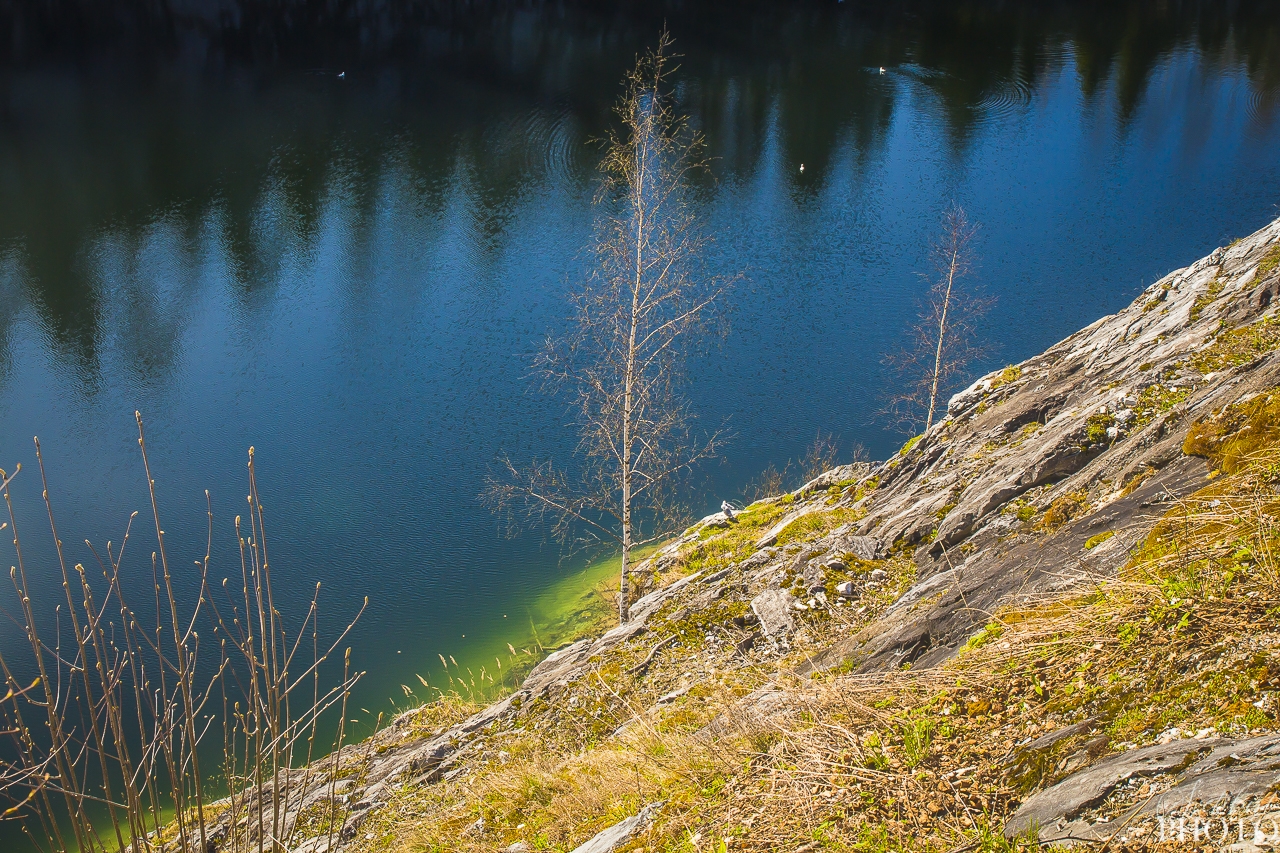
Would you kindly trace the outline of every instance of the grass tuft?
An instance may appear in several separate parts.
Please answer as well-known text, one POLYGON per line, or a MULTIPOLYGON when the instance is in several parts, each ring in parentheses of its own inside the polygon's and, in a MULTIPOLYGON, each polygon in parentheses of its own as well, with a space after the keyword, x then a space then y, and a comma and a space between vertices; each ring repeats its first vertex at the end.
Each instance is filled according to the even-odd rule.
POLYGON ((1206 347, 1190 357, 1189 364, 1203 375, 1250 363, 1258 357, 1280 347, 1280 320, 1271 315, 1245 327, 1221 330, 1206 347))
POLYGON ((1229 474, 1233 474, 1245 467, 1262 451, 1280 443, 1280 394, 1273 392, 1243 403, 1229 406, 1207 419, 1193 423, 1183 444, 1183 453, 1208 458, 1213 465, 1229 474))

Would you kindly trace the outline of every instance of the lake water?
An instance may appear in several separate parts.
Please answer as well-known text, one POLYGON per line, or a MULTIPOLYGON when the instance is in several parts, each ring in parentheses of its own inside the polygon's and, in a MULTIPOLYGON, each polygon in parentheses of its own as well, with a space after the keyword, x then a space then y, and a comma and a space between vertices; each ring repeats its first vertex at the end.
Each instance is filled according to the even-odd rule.
MULTIPOLYGON (((221 19, 197 2, 175 18, 98 18, 88 2, 72 28, 4 11, 0 106, 0 467, 25 466, 12 488, 39 590, 58 595, 31 438, 41 437, 63 538, 74 561, 91 559, 81 540, 119 540, 128 512, 148 509, 132 414, 143 412, 175 566, 204 553, 204 488, 213 494, 215 575, 238 572, 231 519, 243 509, 245 448, 255 445, 278 584, 289 607, 322 581, 327 625, 371 600, 353 640, 355 666, 369 670, 359 704, 380 710, 420 673, 439 684, 439 653, 478 665, 564 612, 588 582, 537 533, 509 541, 475 497, 496 454, 564 456, 573 445, 562 408, 529 388, 528 356, 565 315, 563 291, 583 270, 601 136, 624 71, 666 20, 684 57, 675 81, 680 105, 706 135, 715 179, 697 190, 715 272, 745 276, 731 297, 732 329, 723 346, 698 362, 691 394, 706 426, 726 422, 737 435, 691 501, 708 512, 769 464, 797 457, 820 429, 883 459, 905 438, 875 417, 891 377, 880 361, 901 336, 925 289, 926 250, 944 206, 958 200, 980 225, 976 281, 998 301, 982 327, 991 355, 973 373, 1025 358, 1132 299, 1147 283, 1276 217, 1280 186, 1280 23, 1264 4, 903 3, 677 4, 644 12, 605 12, 600 5, 495 4, 466 15, 375 5, 366 19, 296 16, 246 0, 221 19)), ((15 653, 18 629, 1 621, 0 652, 15 653)), ((144 543, 133 553, 133 572, 147 572, 144 543)))

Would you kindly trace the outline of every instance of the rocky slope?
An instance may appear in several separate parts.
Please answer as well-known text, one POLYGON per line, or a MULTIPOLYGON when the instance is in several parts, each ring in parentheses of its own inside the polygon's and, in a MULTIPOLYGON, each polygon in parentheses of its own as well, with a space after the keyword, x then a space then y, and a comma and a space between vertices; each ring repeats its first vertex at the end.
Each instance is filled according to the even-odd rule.
MULTIPOLYGON (((1280 325, 1271 306, 1280 290, 1280 220, 1152 284, 1134 303, 1023 363, 985 376, 950 401, 946 418, 885 463, 843 466, 786 495, 754 504, 735 519, 711 515, 636 569, 647 593, 633 605, 633 622, 553 652, 511 696, 465 715, 456 704, 409 711, 365 744, 347 747, 335 761, 294 781, 309 788, 292 828, 291 849, 316 853, 341 849, 575 850, 877 849, 935 845, 998 849, 1000 830, 1061 840, 1109 838, 1086 814, 1138 778, 1167 778, 1156 787, 1180 809, 1205 799, 1191 789, 1263 797, 1275 781, 1273 736, 1233 740, 1272 726, 1269 714, 1225 718, 1196 741, 1151 721, 1175 719, 1129 690, 1129 706, 1101 701, 1118 671, 1158 686, 1128 638, 1148 631, 1174 660, 1209 660, 1183 621, 1161 634, 1162 614, 1123 573, 1154 540, 1156 525, 1230 466, 1185 453, 1190 432, 1280 386, 1280 325), (697 768, 672 769, 672 753, 698 754, 697 768), (1078 631, 1108 602, 1107 618, 1096 618, 1097 642, 1078 631), (779 791, 800 792, 786 809, 770 811, 779 791), (983 657, 1004 630, 1003 657, 983 657), (1145 713, 1130 735, 1117 721, 1145 713), (1014 628, 1032 623, 1055 626, 1033 635, 1014 628), (720 781, 685 785, 700 772, 720 781), (820 769, 796 781, 807 760, 820 769)), ((1131 797, 1124 826, 1151 809, 1131 797)))
POLYGON ((906 597, 907 602, 942 594, 926 607, 899 607, 850 643, 834 648, 825 661, 858 653, 861 668, 940 661, 998 606, 1073 584, 1096 574, 1111 574, 1168 506, 1205 484, 1205 463, 1181 452, 1189 425, 1209 413, 1275 386, 1280 363, 1272 352, 1274 332, 1263 328, 1260 341, 1233 340, 1229 330, 1244 328, 1273 313, 1270 304, 1280 290, 1280 270, 1274 254, 1280 223, 1274 224, 1154 283, 1129 307, 1094 324, 1020 365, 983 377, 950 401, 947 419, 885 467, 858 532, 877 537, 882 546, 917 545, 918 580, 906 597), (1113 530, 1117 535, 1087 553, 1082 546, 1090 537, 1113 530))

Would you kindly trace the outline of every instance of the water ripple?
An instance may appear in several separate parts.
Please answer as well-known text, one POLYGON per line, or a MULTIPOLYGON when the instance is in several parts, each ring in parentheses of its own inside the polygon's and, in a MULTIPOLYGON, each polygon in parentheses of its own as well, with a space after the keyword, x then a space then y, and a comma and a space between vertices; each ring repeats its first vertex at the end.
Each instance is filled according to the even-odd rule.
POLYGON ((1032 96, 1032 87, 1029 82, 1019 79, 1011 79, 997 89, 988 93, 975 105, 975 111, 982 115, 984 122, 998 122, 1025 112, 1030 105, 1032 96))
POLYGON ((1262 127, 1274 120, 1277 100, 1280 99, 1280 87, 1266 88, 1262 86, 1249 86, 1247 100, 1245 109, 1248 123, 1256 127, 1262 127))
POLYGON ((580 151, 580 140, 574 117, 566 108, 558 114, 550 124, 546 140, 545 151, 547 178, 557 184, 569 183, 573 178, 575 171, 575 152, 580 151))
POLYGON ((552 112, 540 107, 514 117, 495 128, 490 143, 493 154, 507 161, 525 174, 541 178, 552 184, 559 184, 570 181, 575 171, 574 153, 580 146, 573 116, 567 109, 552 112))

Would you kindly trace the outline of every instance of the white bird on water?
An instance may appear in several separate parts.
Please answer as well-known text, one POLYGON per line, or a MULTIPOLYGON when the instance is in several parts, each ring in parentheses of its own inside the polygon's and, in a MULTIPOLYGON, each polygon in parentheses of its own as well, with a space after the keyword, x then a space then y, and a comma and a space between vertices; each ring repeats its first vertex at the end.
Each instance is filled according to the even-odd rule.
POLYGON ((337 77, 339 78, 337 79, 345 79, 345 71, 343 71, 338 73, 337 77))
POLYGON ((803 163, 801 163, 799 167, 799 172, 802 173, 804 172, 804 168, 805 168, 803 163))
POLYGON ((886 72, 886 71, 885 67, 881 66, 880 68, 879 66, 879 74, 883 76, 886 72))

